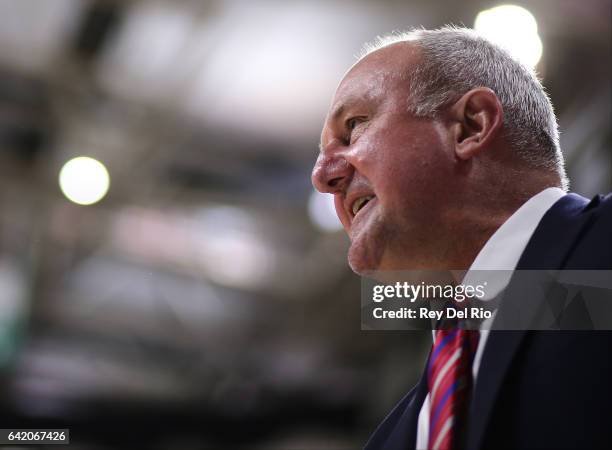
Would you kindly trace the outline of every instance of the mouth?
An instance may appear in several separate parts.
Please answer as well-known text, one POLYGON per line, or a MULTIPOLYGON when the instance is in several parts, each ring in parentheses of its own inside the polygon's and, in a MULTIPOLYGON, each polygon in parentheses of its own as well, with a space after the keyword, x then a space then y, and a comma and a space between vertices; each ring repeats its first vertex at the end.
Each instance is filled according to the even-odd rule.
POLYGON ((362 209, 376 196, 372 195, 368 195, 366 196, 362 196, 355 199, 352 204, 350 208, 351 213, 353 218, 357 216, 362 209))

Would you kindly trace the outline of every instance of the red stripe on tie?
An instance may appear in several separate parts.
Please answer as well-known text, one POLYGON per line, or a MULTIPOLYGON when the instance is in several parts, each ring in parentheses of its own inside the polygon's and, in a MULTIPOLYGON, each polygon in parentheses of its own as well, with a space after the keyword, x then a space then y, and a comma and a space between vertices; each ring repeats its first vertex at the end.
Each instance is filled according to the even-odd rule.
POLYGON ((436 357, 431 359, 428 369, 428 384, 431 402, 429 439, 428 448, 450 450, 459 448, 464 435, 472 383, 471 363, 477 346, 478 338, 478 331, 455 329, 453 330, 441 330, 437 331, 432 354, 436 357), (448 336, 453 336, 449 342, 448 336))

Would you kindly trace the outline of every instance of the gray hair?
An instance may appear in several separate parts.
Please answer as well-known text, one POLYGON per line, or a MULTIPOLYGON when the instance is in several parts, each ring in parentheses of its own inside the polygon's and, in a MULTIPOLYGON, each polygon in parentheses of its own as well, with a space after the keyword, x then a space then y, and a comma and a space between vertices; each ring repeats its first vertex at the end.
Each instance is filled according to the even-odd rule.
POLYGON ((556 171, 560 176, 563 188, 567 190, 568 182, 565 172, 563 156, 560 149, 558 127, 552 104, 535 72, 510 55, 507 51, 470 29, 450 26, 434 30, 418 29, 377 38, 374 42, 366 45, 361 58, 383 47, 400 42, 411 42, 418 46, 422 53, 423 59, 409 75, 411 100, 410 104, 411 112, 420 117, 435 117, 444 107, 457 100, 465 93, 476 87, 488 87, 496 93, 504 110, 503 126, 505 138, 520 158, 532 166, 556 171))

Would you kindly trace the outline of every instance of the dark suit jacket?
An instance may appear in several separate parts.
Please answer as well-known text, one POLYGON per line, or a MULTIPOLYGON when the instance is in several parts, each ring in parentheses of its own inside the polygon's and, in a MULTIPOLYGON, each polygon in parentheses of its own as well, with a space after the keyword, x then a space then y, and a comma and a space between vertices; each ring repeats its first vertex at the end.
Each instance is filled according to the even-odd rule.
MULTIPOLYGON (((575 449, 612 448, 612 331, 491 331, 480 366, 469 416, 470 425, 466 445, 468 449, 575 449)), ((612 195, 596 197, 589 201, 575 194, 570 194, 561 198, 543 217, 521 257, 517 269, 525 270, 546 269, 612 269, 612 195)), ((415 449, 418 415, 427 393, 427 381, 423 376, 416 387, 406 395, 379 426, 366 444, 366 449, 415 449)), ((505 307, 502 300, 500 311, 505 307)))

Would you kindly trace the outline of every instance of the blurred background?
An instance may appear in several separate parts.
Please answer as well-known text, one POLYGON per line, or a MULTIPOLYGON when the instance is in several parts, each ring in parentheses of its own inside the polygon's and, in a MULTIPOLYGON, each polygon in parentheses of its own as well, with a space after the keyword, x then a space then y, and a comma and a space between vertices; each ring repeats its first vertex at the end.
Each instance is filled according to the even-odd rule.
MULTIPOLYGON (((377 35, 416 26, 435 27, 450 23, 474 26, 477 14, 498 4, 482 1, 431 2, 424 0, 345 1, 135 0, 0 0, 0 409, 3 428, 71 428, 71 448, 102 449, 123 446, 160 449, 205 448, 358 448, 398 399, 414 385, 431 342, 429 334, 360 331, 359 280, 346 266, 347 243, 326 197, 314 194, 308 176, 317 155, 320 127, 337 83, 364 43, 377 35)), ((481 15, 483 30, 509 28, 512 43, 526 43, 528 61, 536 66, 557 110, 572 189, 586 196, 611 191, 611 0, 543 0, 517 3, 533 15, 528 17, 506 9, 500 26, 492 15, 481 15)))

